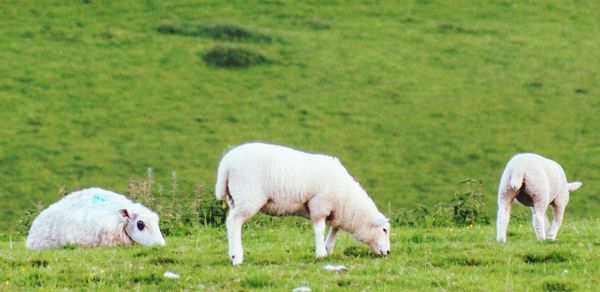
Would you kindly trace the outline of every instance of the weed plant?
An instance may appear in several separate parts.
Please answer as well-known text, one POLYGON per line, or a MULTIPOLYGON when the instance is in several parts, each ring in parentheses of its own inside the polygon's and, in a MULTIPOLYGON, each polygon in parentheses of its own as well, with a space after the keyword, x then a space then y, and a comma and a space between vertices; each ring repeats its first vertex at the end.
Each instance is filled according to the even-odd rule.
MULTIPOLYGON (((224 224, 228 208, 224 201, 217 201, 211 193, 206 193, 203 185, 199 183, 191 195, 184 190, 180 190, 176 172, 172 171, 170 185, 167 189, 162 185, 155 182, 153 168, 148 168, 145 177, 129 179, 128 188, 128 194, 130 198, 154 210, 159 214, 161 230, 166 236, 177 235, 189 235, 195 229, 201 226, 220 226, 224 224)), ((413 209, 399 211, 395 214, 388 214, 394 225, 405 226, 436 227, 487 225, 491 222, 482 211, 485 207, 481 191, 481 182, 469 178, 458 185, 465 189, 456 194, 454 199, 445 204, 437 204, 433 206, 427 206, 423 205, 413 209)), ((34 218, 45 207, 39 204, 35 210, 30 209, 25 212, 17 227, 18 234, 25 236, 34 218)), ((275 217, 267 216, 259 216, 252 224, 259 227, 280 220, 275 217)), ((59 198, 64 196, 64 189, 61 188, 59 198)))
POLYGON ((223 201, 218 201, 212 196, 205 194, 203 185, 198 184, 192 195, 187 195, 178 189, 178 184, 176 172, 172 171, 172 176, 171 185, 169 190, 165 190, 162 185, 155 186, 154 177, 152 168, 148 168, 146 177, 136 180, 130 178, 129 185, 129 192, 132 198, 139 201, 146 206, 151 206, 160 216, 160 224, 162 232, 166 235, 188 235, 196 226, 219 225, 225 223, 226 213, 226 206, 223 201))
POLYGON ((445 204, 441 203, 430 206, 422 205, 412 209, 399 211, 398 214, 392 215, 392 221, 399 225, 408 226, 427 226, 431 227, 454 226, 472 226, 478 224, 486 225, 490 223, 490 219, 484 212, 485 206, 481 182, 473 179, 468 179, 458 184, 465 189, 454 194, 454 198, 445 204))
MULTIPOLYGON (((178 182, 176 172, 172 172, 171 177, 171 182, 169 188, 165 189, 162 184, 157 184, 154 179, 153 168, 148 168, 146 176, 138 179, 130 178, 128 185, 128 197, 135 200, 155 211, 160 216, 160 226, 161 230, 165 236, 180 235, 188 235, 196 228, 200 226, 220 226, 225 222, 227 207, 224 201, 218 201, 210 194, 205 193, 203 184, 198 184, 191 196, 178 189, 178 182)), ((18 222, 15 232, 20 236, 26 236, 33 221, 40 212, 48 206, 41 205, 41 201, 35 209, 28 209, 18 222)), ((63 197, 64 193, 60 193, 57 200, 63 197)), ((61 192, 65 192, 62 188, 61 192)))

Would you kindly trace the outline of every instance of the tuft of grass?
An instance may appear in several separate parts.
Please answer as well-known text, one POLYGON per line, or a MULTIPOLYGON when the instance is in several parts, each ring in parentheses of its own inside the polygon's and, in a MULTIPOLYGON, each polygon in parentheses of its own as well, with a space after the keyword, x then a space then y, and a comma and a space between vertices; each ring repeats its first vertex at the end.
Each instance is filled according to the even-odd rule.
POLYGON ((331 28, 331 25, 326 21, 322 19, 315 18, 315 19, 308 20, 303 22, 303 24, 314 30, 318 31, 322 30, 326 30, 331 28))
POLYGON ((469 257, 451 257, 447 259, 447 262, 454 265, 467 266, 480 266, 484 264, 482 261, 475 258, 469 257))
POLYGON ((573 257, 572 255, 565 252, 556 251, 552 251, 552 252, 544 254, 536 253, 531 253, 523 255, 522 258, 525 263, 532 264, 555 263, 560 263, 564 262, 571 261, 573 257))
POLYGON ((63 250, 74 250, 78 248, 78 246, 74 244, 67 244, 69 245, 65 245, 60 248, 63 250))
POLYGON ((168 34, 190 36, 203 37, 210 38, 215 40, 233 42, 249 42, 268 43, 273 42, 275 38, 265 33, 259 32, 237 24, 229 23, 207 23, 199 25, 184 23, 178 23, 171 20, 163 20, 157 27, 156 29, 159 33, 168 34))
POLYGON ((542 82, 538 81, 531 81, 527 83, 526 82, 525 86, 532 89, 538 89, 543 87, 545 85, 542 82))
POLYGON ((168 34, 187 34, 181 27, 170 20, 163 20, 157 27, 156 29, 159 33, 168 34))
POLYGON ((227 68, 244 68, 257 65, 271 64, 273 62, 263 54, 255 50, 243 47, 224 45, 217 45, 202 55, 202 59, 208 64, 216 67, 227 68))
POLYGON ((201 26, 200 31, 203 35, 216 40, 225 41, 244 41, 267 42, 271 42, 274 40, 271 36, 261 33, 256 32, 242 26, 236 24, 218 23, 213 24, 206 24, 201 26))
POLYGON ((438 32, 446 34, 449 33, 470 34, 474 34, 495 33, 495 32, 488 30, 480 29, 476 29, 463 26, 448 22, 442 22, 437 24, 437 28, 438 32))
POLYGON ((163 279, 161 276, 154 274, 150 274, 148 275, 138 275, 131 278, 132 282, 135 283, 152 286, 157 284, 163 281, 163 279))
POLYGON ((47 260, 43 259, 35 259, 30 261, 30 266, 33 267, 44 267, 44 268, 48 266, 49 262, 47 260))
POLYGON ((272 283, 269 276, 263 275, 259 275, 257 276, 251 277, 241 281, 240 285, 244 288, 255 289, 259 289, 268 287, 272 286, 272 283))
POLYGON ((161 265, 172 264, 176 263, 176 260, 172 258, 166 257, 159 257, 157 258, 156 258, 149 260, 149 263, 155 265, 161 265))
POLYGON ((50 280, 45 274, 39 271, 35 270, 33 270, 28 273, 23 284, 24 287, 41 287, 49 282, 50 280))
POLYGON ((362 246, 348 246, 350 247, 345 248, 343 252, 343 254, 347 256, 358 257, 370 257, 377 256, 376 254, 366 247, 362 246))
POLYGON ((568 283, 559 281, 548 281, 543 284, 543 290, 549 292, 567 292, 574 291, 577 289, 576 288, 572 283, 568 283))

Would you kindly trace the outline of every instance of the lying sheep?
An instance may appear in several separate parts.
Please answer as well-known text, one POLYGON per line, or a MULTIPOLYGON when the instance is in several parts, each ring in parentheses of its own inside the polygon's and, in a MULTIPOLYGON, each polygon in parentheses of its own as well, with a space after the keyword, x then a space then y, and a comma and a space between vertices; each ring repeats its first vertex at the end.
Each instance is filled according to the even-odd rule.
POLYGON ((129 245, 135 242, 146 246, 155 245, 166 245, 159 227, 159 219, 158 215, 139 203, 133 202, 124 196, 110 191, 98 188, 90 188, 71 193, 41 212, 33 222, 26 241, 26 248, 34 249, 52 248, 72 244, 88 247, 125 245, 129 245))
POLYGON ((507 164, 501 179, 498 194, 497 235, 497 241, 506 243, 506 234, 509 221, 512 202, 516 198, 518 202, 532 208, 532 224, 538 240, 550 239, 555 240, 563 218, 564 212, 569 200, 569 192, 577 190, 582 184, 581 182, 568 183, 562 167, 556 162, 535 154, 526 153, 514 156, 507 164), (545 212, 550 204, 554 214, 551 227, 545 212))
POLYGON ((243 260, 243 249, 241 239, 241 228, 244 221, 261 211, 271 215, 299 215, 310 219, 313 223, 317 257, 323 257, 333 252, 336 233, 341 229, 351 233, 354 238, 367 244, 379 254, 386 255, 390 253, 390 245, 389 241, 390 225, 387 218, 380 212, 367 194, 346 170, 337 158, 325 155, 307 153, 281 146, 258 143, 249 143, 232 148, 222 159, 219 165, 215 194, 218 200, 226 198, 230 208, 226 221, 229 246, 229 255, 234 265, 242 264, 243 260), (332 226, 326 242, 324 236, 327 223, 332 226))

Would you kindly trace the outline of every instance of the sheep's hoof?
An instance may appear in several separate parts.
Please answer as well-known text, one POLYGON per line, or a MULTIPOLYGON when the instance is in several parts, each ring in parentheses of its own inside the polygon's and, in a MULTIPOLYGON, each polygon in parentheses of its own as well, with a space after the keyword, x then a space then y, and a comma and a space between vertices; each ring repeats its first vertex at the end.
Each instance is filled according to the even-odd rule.
POLYGON ((231 257, 232 263, 234 266, 239 265, 241 265, 243 261, 243 257, 235 256, 236 255, 232 256, 231 257))

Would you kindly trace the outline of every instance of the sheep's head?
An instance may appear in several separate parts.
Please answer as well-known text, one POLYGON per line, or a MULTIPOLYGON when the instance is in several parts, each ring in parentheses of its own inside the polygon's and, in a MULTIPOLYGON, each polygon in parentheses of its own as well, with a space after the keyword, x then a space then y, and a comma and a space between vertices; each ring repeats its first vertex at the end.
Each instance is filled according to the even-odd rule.
POLYGON ((129 209, 120 209, 119 212, 125 220, 125 224, 124 229, 128 236, 134 241, 144 246, 159 245, 164 245, 166 244, 159 227, 159 218, 157 214, 144 210, 139 212, 129 209))
POLYGON ((390 254, 390 226, 389 221, 382 213, 378 213, 373 220, 365 223, 369 225, 363 226, 360 231, 353 235, 355 238, 368 245, 378 254, 385 256, 390 254))

